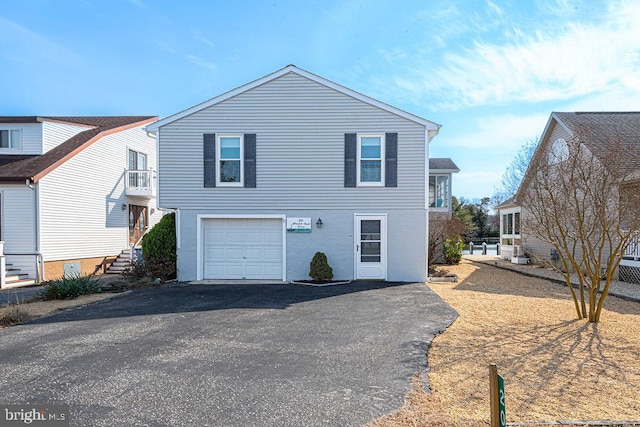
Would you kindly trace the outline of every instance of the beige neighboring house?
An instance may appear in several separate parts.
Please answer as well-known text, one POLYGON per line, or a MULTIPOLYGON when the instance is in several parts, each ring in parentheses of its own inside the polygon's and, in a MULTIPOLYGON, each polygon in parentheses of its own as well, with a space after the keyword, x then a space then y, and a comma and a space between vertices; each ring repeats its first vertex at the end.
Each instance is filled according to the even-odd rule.
MULTIPOLYGON (((631 171, 632 180, 622 183, 626 186, 640 184, 640 165, 637 160, 640 156, 640 112, 552 112, 542 135, 534 157, 542 150, 549 148, 556 158, 569 155, 567 142, 584 134, 590 135, 589 141, 583 141, 584 149, 599 160, 606 160, 607 142, 614 134, 627 149, 628 156, 620 160, 624 170, 631 171)), ((516 256, 532 255, 536 258, 553 262, 557 260, 554 248, 549 244, 527 234, 527 230, 521 227, 521 217, 526 214, 526 210, 519 202, 519 194, 524 191, 522 185, 515 195, 496 207, 500 214, 501 246, 501 257, 517 263, 516 256)), ((619 268, 619 279, 640 284, 640 230, 638 236, 625 252, 619 268)), ((526 174, 522 183, 528 182, 526 174)))
POLYGON ((2 287, 23 285, 71 274, 104 272, 132 244, 136 244, 147 229, 158 221, 161 215, 156 202, 156 141, 144 128, 158 119, 154 116, 78 117, 24 116, 0 116, 0 249, 0 278, 2 287))

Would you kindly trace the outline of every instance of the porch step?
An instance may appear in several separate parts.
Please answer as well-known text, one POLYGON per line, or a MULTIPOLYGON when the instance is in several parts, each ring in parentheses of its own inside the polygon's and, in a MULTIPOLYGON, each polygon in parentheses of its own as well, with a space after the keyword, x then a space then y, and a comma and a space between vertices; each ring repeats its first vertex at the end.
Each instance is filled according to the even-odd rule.
POLYGON ((109 267, 106 272, 106 274, 121 274, 127 270, 131 266, 130 259, 130 249, 123 249, 116 259, 109 267))
POLYGON ((29 277, 29 275, 25 273, 22 273, 20 269, 13 268, 12 264, 7 264, 5 271, 5 288, 24 286, 35 284, 35 279, 29 277))

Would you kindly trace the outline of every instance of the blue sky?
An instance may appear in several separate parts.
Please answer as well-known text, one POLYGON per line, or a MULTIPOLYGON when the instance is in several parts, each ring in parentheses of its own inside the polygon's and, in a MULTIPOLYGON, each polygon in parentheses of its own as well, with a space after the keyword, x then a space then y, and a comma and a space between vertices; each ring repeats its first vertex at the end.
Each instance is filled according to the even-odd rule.
POLYGON ((158 115, 162 118, 292 64, 377 99, 443 125, 439 134, 430 145, 430 157, 451 157, 462 171, 454 177, 454 195, 471 199, 492 195, 505 169, 521 145, 541 134, 551 111, 637 111, 640 96, 640 1, 545 0, 513 1, 450 0, 394 1, 359 0, 355 1, 276 1, 66 0, 25 0, 5 2, 0 10, 0 52, 0 115, 158 115))

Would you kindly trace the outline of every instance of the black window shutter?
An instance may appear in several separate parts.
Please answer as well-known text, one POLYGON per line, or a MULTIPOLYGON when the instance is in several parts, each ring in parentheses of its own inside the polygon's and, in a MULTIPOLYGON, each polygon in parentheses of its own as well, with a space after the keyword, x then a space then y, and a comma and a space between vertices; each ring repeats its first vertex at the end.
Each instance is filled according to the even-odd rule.
POLYGON ((204 169, 204 188, 215 187, 216 182, 215 173, 216 166, 215 159, 215 134, 203 134, 203 147, 204 169))
POLYGON ((397 187, 397 151, 398 133, 386 133, 385 138, 385 187, 397 187))
POLYGON ((344 183, 344 187, 356 187, 357 162, 357 135, 354 133, 345 133, 345 150, 344 183))
POLYGON ((244 188, 256 188, 256 134, 244 134, 244 188))

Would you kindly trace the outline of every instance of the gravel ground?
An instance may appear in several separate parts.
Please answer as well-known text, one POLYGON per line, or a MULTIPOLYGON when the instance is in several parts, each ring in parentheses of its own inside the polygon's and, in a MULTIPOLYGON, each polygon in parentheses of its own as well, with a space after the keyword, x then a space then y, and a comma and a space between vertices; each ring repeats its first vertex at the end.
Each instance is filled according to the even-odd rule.
MULTIPOLYGON (((577 319, 573 303, 566 287, 552 282, 464 260, 460 265, 447 268, 459 277, 459 283, 433 283, 428 285, 458 312, 459 317, 443 334, 435 338, 428 353, 430 394, 423 392, 416 382, 401 411, 378 421, 378 426, 486 426, 489 420, 488 368, 494 362, 505 380, 507 422, 545 422, 561 420, 599 420, 636 421, 640 426, 640 303, 610 296, 606 301, 600 323, 596 325, 577 319)), ((613 422, 603 425, 619 425, 613 422)))

